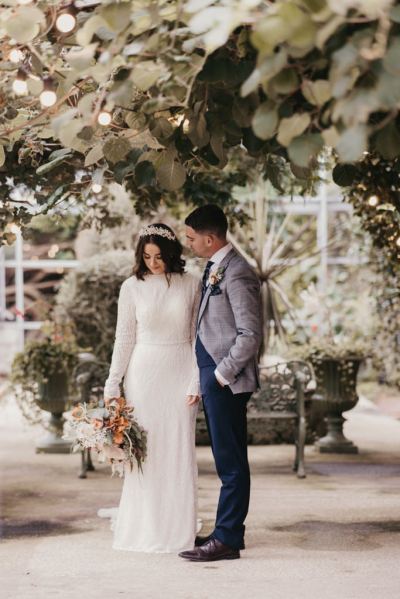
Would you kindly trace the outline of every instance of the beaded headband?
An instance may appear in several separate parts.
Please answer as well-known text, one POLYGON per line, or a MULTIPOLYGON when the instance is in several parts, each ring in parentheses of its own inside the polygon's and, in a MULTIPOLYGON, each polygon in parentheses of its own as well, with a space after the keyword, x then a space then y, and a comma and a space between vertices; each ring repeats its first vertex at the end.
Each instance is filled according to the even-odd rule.
POLYGON ((172 241, 176 241, 176 237, 174 233, 166 229, 152 225, 149 225, 142 228, 139 233, 139 237, 141 237, 153 235, 157 235, 168 239, 172 241))

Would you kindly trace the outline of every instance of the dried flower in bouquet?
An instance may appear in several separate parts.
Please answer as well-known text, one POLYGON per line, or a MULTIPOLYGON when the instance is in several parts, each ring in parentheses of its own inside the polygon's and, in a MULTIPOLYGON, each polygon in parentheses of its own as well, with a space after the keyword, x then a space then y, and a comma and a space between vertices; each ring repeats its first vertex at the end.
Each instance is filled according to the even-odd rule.
POLYGON ((126 466, 128 466, 132 472, 135 461, 138 467, 142 472, 142 465, 146 457, 147 433, 139 424, 133 415, 134 410, 133 406, 127 406, 125 398, 119 397, 101 401, 97 405, 82 403, 75 407, 67 421, 64 438, 73 442, 73 451, 78 451, 84 449, 92 449, 96 451, 102 461, 108 460, 111 464, 112 474, 118 473, 122 477, 126 466))

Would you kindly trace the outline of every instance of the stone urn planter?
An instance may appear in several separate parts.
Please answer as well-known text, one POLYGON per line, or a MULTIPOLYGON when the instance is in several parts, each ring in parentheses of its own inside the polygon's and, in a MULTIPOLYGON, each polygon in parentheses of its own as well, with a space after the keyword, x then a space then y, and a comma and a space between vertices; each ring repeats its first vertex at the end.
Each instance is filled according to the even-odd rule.
POLYGON ((332 453, 353 454, 358 453, 358 448, 352 441, 346 438, 343 432, 343 425, 346 419, 341 414, 351 409, 358 403, 357 386, 357 374, 362 361, 362 357, 350 356, 341 358, 322 357, 317 360, 311 360, 315 370, 317 381, 317 393, 321 393, 321 398, 326 416, 327 434, 316 442, 316 446, 321 453, 332 453))
POLYGON ((64 371, 52 374, 45 383, 38 383, 38 392, 36 402, 39 408, 50 413, 50 417, 47 426, 47 433, 39 441, 36 445, 36 453, 69 453, 71 449, 71 443, 63 439, 62 440, 64 421, 63 413, 67 410, 69 401, 69 379, 68 374, 64 371))
POLYGON ((42 423, 46 430, 46 435, 36 444, 36 451, 40 453, 69 453, 71 448, 71 443, 62 438, 64 421, 63 414, 68 408, 70 403, 69 393, 72 374, 77 363, 79 350, 70 327, 66 324, 48 322, 42 327, 40 337, 28 340, 25 345, 23 350, 14 357, 11 373, 11 381, 14 387, 17 402, 24 416, 33 424, 42 423), (49 421, 45 424, 41 410, 51 413, 49 421))

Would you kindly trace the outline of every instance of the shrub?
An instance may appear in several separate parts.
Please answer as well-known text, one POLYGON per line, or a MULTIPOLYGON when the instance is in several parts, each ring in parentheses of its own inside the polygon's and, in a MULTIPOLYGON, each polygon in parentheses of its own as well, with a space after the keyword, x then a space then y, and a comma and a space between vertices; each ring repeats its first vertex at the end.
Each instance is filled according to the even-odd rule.
POLYGON ((114 341, 119 290, 123 280, 129 277, 132 271, 134 259, 133 252, 122 250, 113 250, 92 257, 82 262, 76 270, 72 271, 64 278, 56 299, 56 315, 73 323, 78 344, 83 347, 91 350, 100 361, 110 362, 114 341))

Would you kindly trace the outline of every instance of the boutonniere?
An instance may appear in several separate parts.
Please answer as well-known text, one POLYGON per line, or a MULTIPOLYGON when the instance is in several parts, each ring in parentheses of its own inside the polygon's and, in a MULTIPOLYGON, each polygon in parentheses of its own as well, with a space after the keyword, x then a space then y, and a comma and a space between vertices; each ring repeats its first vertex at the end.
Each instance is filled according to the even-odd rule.
POLYGON ((223 280, 225 271, 225 267, 218 267, 215 271, 211 272, 209 276, 208 282, 211 287, 216 287, 223 280))

